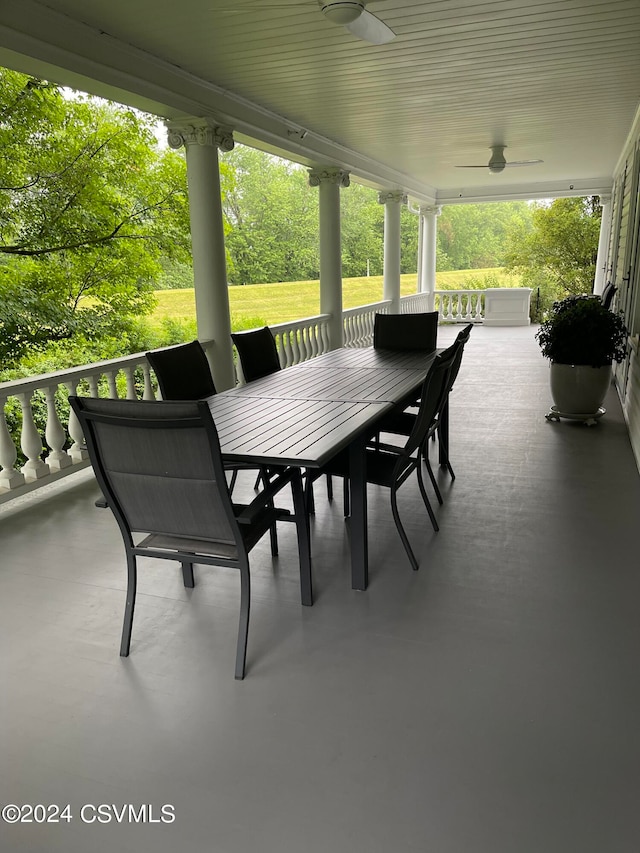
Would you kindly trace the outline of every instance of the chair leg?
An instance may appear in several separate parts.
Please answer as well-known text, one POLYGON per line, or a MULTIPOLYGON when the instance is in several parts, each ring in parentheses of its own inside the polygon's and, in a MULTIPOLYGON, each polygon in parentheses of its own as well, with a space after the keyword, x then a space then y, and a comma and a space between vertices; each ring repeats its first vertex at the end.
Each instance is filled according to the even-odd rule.
POLYGON ((181 565, 183 579, 183 583, 186 588, 194 588, 195 585, 193 569, 193 563, 189 562, 182 562, 181 565))
POLYGON ((296 524, 301 588, 301 601, 304 606, 312 606, 313 598, 311 564, 310 533, 309 520, 304 497, 300 472, 296 471, 293 476, 292 483, 292 489, 295 520, 296 524))
POLYGON ((406 533, 400 519, 397 506, 396 491, 397 491, 394 484, 391 488, 391 504, 394 521, 403 545, 411 563, 413 570, 416 571, 419 569, 419 565, 412 549, 406 533))
POLYGON ((241 585, 241 597, 239 623, 235 670, 235 678, 239 680, 243 679, 245 674, 250 608, 250 577, 248 560, 245 554, 241 559, 240 569, 241 585))
POLYGON ((236 484, 238 474, 238 470, 234 468, 229 484, 229 493, 232 494, 236 484))
POLYGON ((330 503, 333 499, 333 483, 331 474, 326 474, 327 497, 330 503))
MULTIPOLYGON (((428 474, 439 504, 442 505, 443 501, 442 495, 436 480, 428 455, 428 448, 424 447, 424 452, 420 454, 421 458, 421 461, 424 461, 428 474)), ((420 463, 418 466, 419 476, 420 478, 421 470, 420 463)))
POLYGON ((417 467, 417 473, 418 483, 422 498, 426 508, 434 530, 436 532, 440 530, 425 488, 420 464, 417 467))
POLYGON ((256 478, 254 485, 254 491, 258 491, 260 488, 260 484, 263 479, 262 469, 261 469, 256 478))
POLYGON ((120 655, 124 657, 129 655, 136 596, 137 582, 137 576, 136 557, 127 548, 127 563, 128 579, 126 603, 120 651, 120 655))
POLYGON ((350 482, 348 477, 343 477, 343 494, 344 516, 347 519, 350 515, 350 482))

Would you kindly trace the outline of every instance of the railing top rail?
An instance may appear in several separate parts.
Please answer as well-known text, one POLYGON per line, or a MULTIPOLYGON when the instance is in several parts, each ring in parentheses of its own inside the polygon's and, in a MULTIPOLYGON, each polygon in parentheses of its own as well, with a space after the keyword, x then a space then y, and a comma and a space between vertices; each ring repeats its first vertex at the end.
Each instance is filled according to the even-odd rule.
POLYGON ((300 319, 277 324, 270 324, 269 329, 276 334, 281 331, 286 331, 287 329, 299 327, 310 324, 327 321, 331 318, 331 314, 320 314, 300 319))
POLYGON ((354 314, 358 314, 370 310, 381 307, 385 307, 391 304, 391 300, 381 300, 381 301, 364 305, 358 306, 348 309, 343 309, 343 316, 350 316, 354 314))

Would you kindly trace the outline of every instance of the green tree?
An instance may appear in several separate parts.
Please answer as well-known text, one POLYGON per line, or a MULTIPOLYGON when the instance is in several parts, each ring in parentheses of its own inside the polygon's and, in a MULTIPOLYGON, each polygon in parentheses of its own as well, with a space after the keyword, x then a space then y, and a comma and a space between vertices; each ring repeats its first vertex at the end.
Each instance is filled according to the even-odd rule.
POLYGON ((474 269, 492 267, 500 267, 504 265, 509 231, 515 228, 527 229, 530 225, 532 213, 530 205, 526 202, 501 202, 493 203, 450 205, 444 207, 442 213, 438 218, 438 269, 474 269))
POLYGON ((524 285, 541 289, 541 308, 547 308, 551 302, 568 296, 592 292, 595 274, 601 215, 597 197, 556 199, 550 204, 539 203, 532 206, 533 213, 530 227, 521 225, 511 229, 505 261, 506 269, 520 274, 524 285))
POLYGON ((0 357, 6 366, 14 365, 29 348, 41 348, 52 342, 81 336, 90 341, 106 334, 121 336, 130 322, 153 307, 152 282, 159 273, 162 256, 184 261, 188 254, 189 237, 184 158, 170 150, 159 152, 155 141, 152 118, 123 107, 77 94, 66 97, 57 86, 0 68, 0 357))
POLYGON ((318 229, 318 193, 308 186, 307 172, 303 168, 284 160, 244 146, 239 145, 223 157, 223 164, 229 168, 221 175, 224 213, 229 227, 226 236, 229 281, 233 284, 245 284, 292 281, 317 278, 319 274, 318 229))

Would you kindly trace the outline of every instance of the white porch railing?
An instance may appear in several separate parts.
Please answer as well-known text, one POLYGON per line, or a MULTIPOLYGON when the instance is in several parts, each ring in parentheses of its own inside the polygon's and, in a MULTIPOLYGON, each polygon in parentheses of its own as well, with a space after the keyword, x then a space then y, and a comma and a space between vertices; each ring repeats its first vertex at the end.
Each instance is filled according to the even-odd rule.
POLYGON ((481 322, 484 317, 485 290, 451 290, 449 291, 435 291, 435 308, 440 314, 439 322, 458 323, 481 322))
POLYGON ((67 398, 69 394, 82 393, 97 396, 155 399, 150 368, 143 352, 124 358, 100 362, 24 379, 0 383, 0 503, 18 494, 24 493, 68 474, 88 464, 83 435, 78 421, 73 412, 68 410, 67 398), (10 433, 8 418, 15 414, 19 407, 19 445, 26 460, 19 470, 15 467, 19 452, 10 433), (36 409, 42 409, 45 422, 44 435, 46 446, 33 414, 36 409), (7 402, 13 398, 19 404, 8 411, 7 402), (140 370, 139 377, 142 387, 136 388, 135 370, 140 370))
MULTIPOLYGON (((35 377, 0 383, 0 504, 87 466, 88 460, 80 425, 67 403, 67 395, 77 393, 95 396, 155 399, 153 374, 143 352, 128 357, 86 365, 35 377), (18 446, 26 460, 17 468, 18 446)), ((317 356, 329 349, 328 324, 329 314, 271 326, 282 366, 287 367, 317 356)), ((363 347, 372 344, 375 312, 388 313, 391 302, 387 300, 343 311, 344 346, 363 347)), ((482 291, 436 291, 436 305, 444 322, 466 322, 482 320, 482 291)), ((428 310, 427 294, 416 294, 400 299, 401 314, 428 310)))
POLYGON ((344 310, 343 315, 343 345, 349 348, 371 346, 373 339, 374 318, 376 313, 389 313, 390 299, 379 302, 344 310))

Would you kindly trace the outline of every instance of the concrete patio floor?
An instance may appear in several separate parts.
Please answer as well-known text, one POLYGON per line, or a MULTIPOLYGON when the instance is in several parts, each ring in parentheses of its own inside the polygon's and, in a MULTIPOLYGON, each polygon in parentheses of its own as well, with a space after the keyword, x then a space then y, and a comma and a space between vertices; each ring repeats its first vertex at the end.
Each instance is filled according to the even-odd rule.
MULTIPOLYGON (((92 506, 98 490, 89 471, 0 511, 0 797, 1 803, 70 805, 70 822, 0 824, 0 851, 27 853, 397 853, 636 853, 640 848, 640 613, 639 526, 640 481, 616 393, 610 390, 605 418, 593 429, 572 422, 547 423, 548 371, 530 328, 474 328, 451 403, 451 457, 458 479, 440 473, 445 503, 436 509, 441 530, 433 534, 413 482, 400 490, 399 507, 421 560, 420 572, 412 572, 393 526, 386 491, 370 488, 370 588, 364 593, 350 590, 348 536, 339 495, 331 506, 318 482, 312 533, 316 604, 301 608, 292 528, 282 529, 280 557, 272 562, 267 541, 252 552, 253 597, 246 680, 233 681, 239 590, 234 571, 200 569, 194 590, 183 589, 178 565, 147 562, 143 567, 130 658, 118 658, 126 578, 121 538, 111 513, 92 506), (132 804, 145 823, 96 820, 99 804, 132 804)), ((438 343, 448 344, 458 329, 442 326, 438 343)), ((251 492, 251 476, 241 486, 251 492)))

